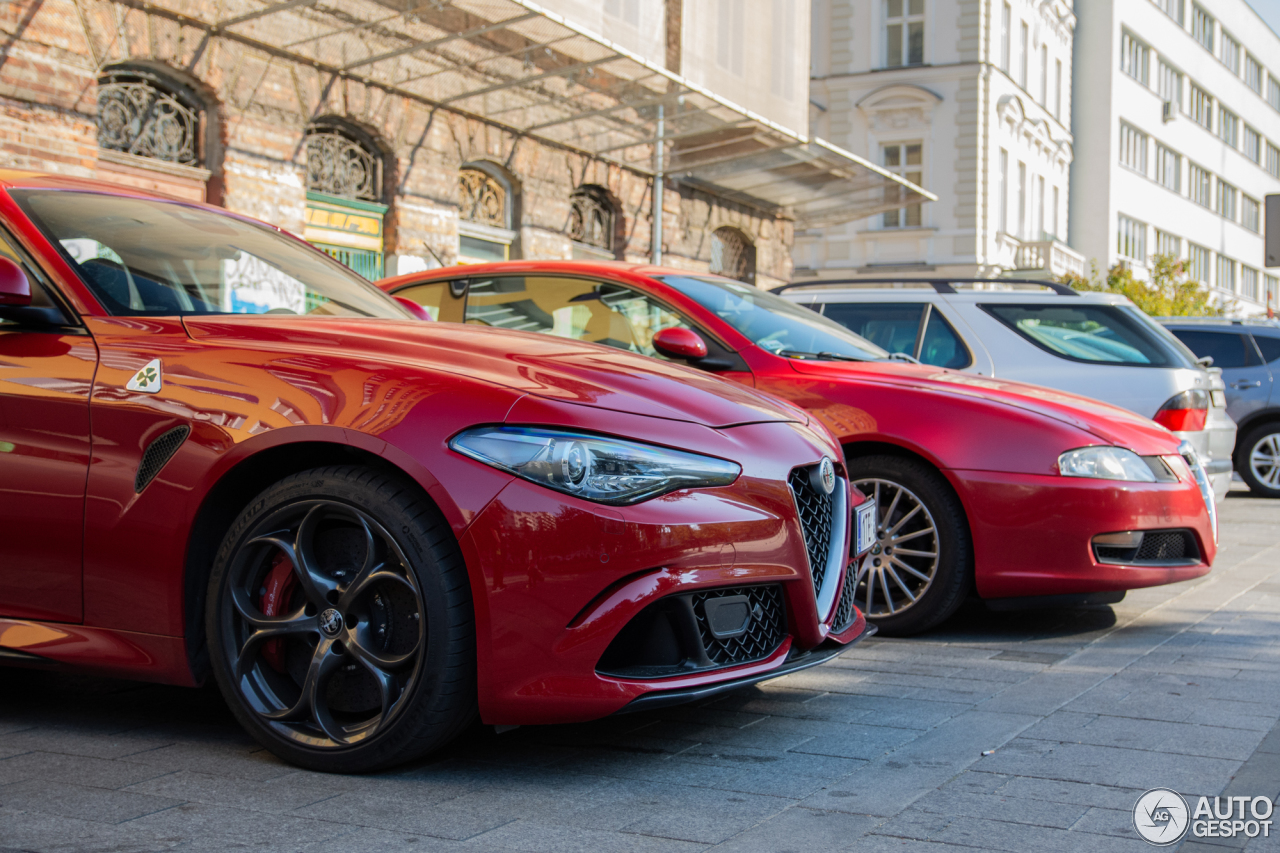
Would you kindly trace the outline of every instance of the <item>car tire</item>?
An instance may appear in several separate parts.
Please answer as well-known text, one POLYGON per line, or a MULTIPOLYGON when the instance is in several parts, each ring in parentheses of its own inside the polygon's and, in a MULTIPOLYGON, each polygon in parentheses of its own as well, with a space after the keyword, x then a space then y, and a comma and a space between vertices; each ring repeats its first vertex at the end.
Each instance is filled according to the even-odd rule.
POLYGON ((1249 431, 1240 443, 1235 467, 1252 492, 1260 497, 1280 498, 1280 421, 1261 425, 1249 431))
POLYGON ((287 477, 259 494, 231 525, 216 556, 210 577, 206 621, 212 668, 222 694, 240 723, 266 748, 284 760, 309 769, 340 773, 369 772, 419 757, 450 742, 476 714, 475 631, 470 585, 460 550, 443 516, 411 480, 360 466, 336 466, 310 470, 287 477))
POLYGON ((856 603, 884 636, 905 636, 926 631, 948 618, 963 602, 972 584, 973 566, 971 538, 965 513, 954 491, 937 470, 921 460, 891 455, 852 457, 845 462, 851 481, 864 493, 877 499, 877 541, 871 552, 853 564, 857 579, 856 603))

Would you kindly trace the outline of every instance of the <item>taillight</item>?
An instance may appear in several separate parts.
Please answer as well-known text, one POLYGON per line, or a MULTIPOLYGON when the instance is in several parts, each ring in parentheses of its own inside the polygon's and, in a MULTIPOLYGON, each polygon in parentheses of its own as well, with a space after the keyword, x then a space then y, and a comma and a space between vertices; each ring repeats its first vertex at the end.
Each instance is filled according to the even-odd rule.
POLYGON ((1210 398, 1206 390, 1194 389, 1179 393, 1164 403, 1156 414, 1154 420, 1171 431, 1178 432, 1203 430, 1205 427, 1210 398))

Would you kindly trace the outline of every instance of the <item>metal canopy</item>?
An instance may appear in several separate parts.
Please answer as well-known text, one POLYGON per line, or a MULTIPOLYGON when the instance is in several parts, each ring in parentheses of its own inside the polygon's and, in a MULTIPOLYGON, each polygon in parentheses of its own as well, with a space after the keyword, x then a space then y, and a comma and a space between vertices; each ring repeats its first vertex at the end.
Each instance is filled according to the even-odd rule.
POLYGON ((354 79, 433 105, 476 116, 517 133, 561 145, 649 174, 659 172, 705 185, 709 190, 751 205, 790 211, 801 228, 830 225, 936 198, 932 193, 836 146, 789 129, 728 101, 528 0, 224 0, 218 3, 192 3, 188 0, 150 0, 145 7, 166 12, 218 35, 269 49, 273 54, 354 79), (663 140, 663 164, 655 163, 655 142, 663 140), (293 33, 292 40, 280 45, 277 33, 293 33))

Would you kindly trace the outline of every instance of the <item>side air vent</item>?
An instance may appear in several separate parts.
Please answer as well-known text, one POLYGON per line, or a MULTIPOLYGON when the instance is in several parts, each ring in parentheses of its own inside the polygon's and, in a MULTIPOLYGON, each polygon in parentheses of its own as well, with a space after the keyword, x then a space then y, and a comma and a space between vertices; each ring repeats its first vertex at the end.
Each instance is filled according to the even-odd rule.
POLYGON ((189 435, 191 427, 183 425, 167 431, 152 441, 143 453, 135 479, 135 493, 141 493, 169 461, 189 435))

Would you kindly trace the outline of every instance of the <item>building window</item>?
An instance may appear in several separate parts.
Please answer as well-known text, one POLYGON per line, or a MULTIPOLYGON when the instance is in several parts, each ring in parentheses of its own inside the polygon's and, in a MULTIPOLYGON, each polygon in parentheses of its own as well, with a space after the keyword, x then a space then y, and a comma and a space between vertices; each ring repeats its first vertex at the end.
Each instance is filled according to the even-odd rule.
POLYGON ((1268 141, 1266 144, 1266 160, 1265 167, 1268 172, 1274 177, 1280 178, 1280 149, 1268 141))
POLYGON ((142 157, 189 166, 199 166, 202 158, 200 140, 204 105, 184 87, 144 70, 118 69, 107 73, 99 79, 97 90, 97 142, 100 147, 142 157))
MULTIPOLYGON (((922 183, 922 143, 918 142, 882 144, 882 162, 886 169, 918 185, 922 183)), ((922 225, 922 209, 920 204, 913 204, 904 209, 889 211, 883 215, 884 227, 914 227, 922 225)), ((896 196, 897 188, 891 187, 887 190, 896 196)))
POLYGON ((1258 297, 1258 270, 1241 265, 1241 292, 1244 297, 1252 300, 1257 301, 1258 297))
POLYGON ((1214 18, 1197 3, 1193 3, 1192 16, 1192 25, 1191 29, 1193 37, 1209 51, 1213 52, 1215 22, 1214 18))
POLYGON ((1188 242, 1188 274, 1192 280, 1209 284, 1210 264, 1210 252, 1207 248, 1188 242))
POLYGON ((1120 161, 1121 165, 1145 175, 1147 174, 1148 135, 1123 122, 1120 123, 1120 161))
POLYGON ((1042 176, 1037 178, 1037 191, 1036 204, 1037 218, 1035 239, 1040 240, 1045 239, 1045 228, 1046 218, 1045 214, 1046 196, 1046 185, 1044 177, 1042 176))
POLYGON ((1053 114, 1056 119, 1061 120, 1062 93, 1063 71, 1062 60, 1055 60, 1055 77, 1053 114))
POLYGON ((1028 57, 1030 45, 1029 42, 1029 26, 1024 20, 1020 25, 1018 64, 1018 83, 1025 90, 1028 84, 1028 57))
POLYGON ((1245 58, 1245 73, 1244 78, 1247 85, 1259 95, 1263 94, 1263 89, 1264 75, 1262 66, 1254 56, 1247 54, 1245 58))
POLYGON ((1158 63, 1158 76, 1157 83, 1159 95, 1162 100, 1174 104, 1174 108, 1180 110, 1182 106, 1182 74, 1161 59, 1158 63))
POLYGON ((1226 32, 1222 31, 1219 41, 1220 45, 1219 58, 1235 75, 1240 76, 1240 64, 1241 48, 1239 42, 1226 32))
POLYGON ((1236 263, 1228 257, 1218 254, 1216 268, 1216 286, 1220 289, 1232 292, 1236 292, 1236 263))
POLYGON ((1121 70, 1145 86, 1148 85, 1149 48, 1127 31, 1122 34, 1121 59, 1121 70))
POLYGON ((998 204, 999 232, 1008 233, 1008 176, 1009 156, 1006 150, 1000 149, 1000 162, 998 176, 998 204))
POLYGON ((1264 299, 1267 306, 1271 307, 1275 306, 1280 299, 1280 279, 1274 276, 1268 274, 1264 274, 1264 280, 1266 290, 1264 299))
POLYGON ((1207 208, 1212 208, 1212 181, 1210 172, 1193 163, 1189 163, 1189 192, 1191 200, 1207 208))
POLYGON ((372 141, 359 130, 336 118, 319 119, 308 128, 305 139, 307 204, 304 238, 369 280, 376 280, 384 275, 384 217, 387 207, 380 203, 383 196, 382 159, 372 141))
POLYGON ((1243 152, 1250 160, 1261 165, 1262 161, 1262 149, 1260 133, 1256 129, 1249 126, 1245 125, 1243 132, 1243 152))
POLYGON ((343 198, 380 202, 382 197, 381 157, 362 141, 342 132, 337 127, 315 127, 308 132, 306 139, 307 165, 307 190, 343 198))
POLYGON ((745 4, 731 0, 719 0, 716 31, 717 35, 716 61, 718 66, 736 76, 743 76, 743 59, 745 4))
POLYGON ((1213 124, 1213 100, 1209 94, 1193 83, 1190 87, 1190 116, 1193 121, 1207 129, 1212 130, 1213 124))
POLYGON ((797 38, 796 34, 798 18, 796 7, 796 0, 780 0, 772 4, 772 44, 771 59, 772 81, 771 90, 773 94, 791 102, 795 98, 796 78, 795 70, 797 38))
POLYGON ((1025 239, 1027 228, 1027 170, 1024 162, 1019 161, 1017 171, 1017 196, 1018 200, 1017 221, 1018 237, 1025 239))
POLYGON ((1176 259, 1180 257, 1181 253, 1181 239, 1178 237, 1163 231, 1156 230, 1155 234, 1156 238, 1156 254, 1163 255, 1176 259))
POLYGON ((1055 238, 1061 238, 1059 216, 1060 194, 1059 187, 1054 186, 1052 190, 1052 233, 1055 238))
POLYGON ((710 272, 754 285, 756 266, 756 250, 743 233, 735 228, 723 227, 715 230, 712 234, 710 272))
POLYGON ((615 211, 605 192, 597 187, 585 186, 577 189, 571 196, 569 231, 570 238, 579 243, 609 252, 614 251, 615 226, 615 211))
POLYGON ((1242 194, 1241 199, 1241 210, 1242 214, 1241 221, 1244 227, 1256 233, 1260 233, 1261 219, 1261 207, 1259 201, 1248 196, 1242 194))
POLYGON ((1168 189, 1180 193, 1181 189, 1181 157, 1175 152, 1161 144, 1156 143, 1155 172, 1157 182, 1168 189))
POLYGON ((1236 221, 1237 210, 1238 190, 1233 186, 1219 179, 1217 183, 1217 212, 1222 216, 1233 221, 1236 221))
POLYGON ((1049 105, 1048 98, 1048 50, 1046 44, 1042 44, 1040 52, 1039 87, 1039 103, 1047 109, 1049 105))
POLYGON ((891 67, 923 64, 924 30, 924 0, 886 0, 886 66, 891 67))
POLYGON ((1011 30, 1011 23, 1012 15, 1009 2, 1004 2, 1002 8, 1002 20, 1000 54, 1000 67, 1006 74, 1010 74, 1011 30))
POLYGON ((1146 263, 1146 224, 1122 215, 1118 215, 1118 255, 1142 263, 1146 263))
POLYGON ((1181 26, 1185 26, 1185 0, 1155 0, 1157 6, 1177 22, 1181 26))
POLYGON ((1268 74, 1267 81, 1267 99, 1270 105, 1276 110, 1280 110, 1280 82, 1275 77, 1268 74))
POLYGON ((1232 112, 1223 108, 1219 104, 1218 115, 1218 136, 1233 148, 1238 147, 1239 131, 1239 118, 1232 112))
POLYGON ((464 166, 459 172, 459 255, 462 262, 478 263, 508 260, 511 256, 511 247, 515 237, 512 227, 512 195, 509 185, 495 173, 478 166, 464 166))

